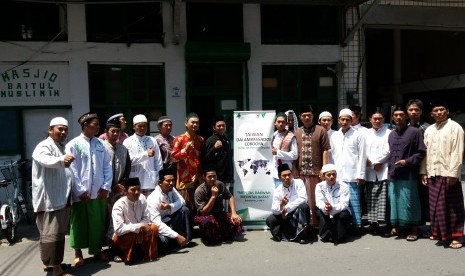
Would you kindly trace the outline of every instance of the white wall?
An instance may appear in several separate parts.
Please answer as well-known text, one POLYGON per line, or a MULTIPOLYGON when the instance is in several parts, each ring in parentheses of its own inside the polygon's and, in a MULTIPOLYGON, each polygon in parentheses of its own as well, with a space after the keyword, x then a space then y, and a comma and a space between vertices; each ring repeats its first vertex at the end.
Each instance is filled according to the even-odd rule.
POLYGON ((262 106, 262 76, 261 69, 263 64, 322 64, 335 63, 341 60, 341 47, 337 45, 262 45, 260 31, 260 4, 244 4, 243 8, 244 24, 244 41, 251 43, 251 57, 248 63, 249 83, 249 97, 251 110, 260 110, 262 106))

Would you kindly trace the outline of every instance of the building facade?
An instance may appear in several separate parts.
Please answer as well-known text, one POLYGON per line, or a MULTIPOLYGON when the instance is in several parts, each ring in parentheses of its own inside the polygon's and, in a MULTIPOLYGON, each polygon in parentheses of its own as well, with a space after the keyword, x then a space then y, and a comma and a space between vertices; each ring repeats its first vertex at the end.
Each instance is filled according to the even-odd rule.
MULTIPOLYGON (((424 85, 435 87, 452 78, 450 85, 436 89, 458 89, 453 93, 461 93, 464 68, 460 63, 461 57, 447 62, 454 70, 445 65, 439 73, 433 70, 426 76, 411 72, 430 65, 419 57, 414 59, 405 54, 413 49, 412 31, 420 37, 440 37, 452 31, 459 34, 443 42, 455 49, 463 49, 465 41, 461 39, 465 24, 465 5, 460 1, 349 0, 249 1, 172 1, 84 1, 80 2, 54 1, 7 1, 0 4, 1 9, 7 15, 0 20, 4 30, 0 35, 0 126, 7 131, 0 139, 0 155, 5 158, 30 157, 34 146, 45 137, 50 117, 65 116, 71 123, 69 136, 73 137, 81 131, 76 118, 90 110, 97 112, 104 122, 109 115, 123 111, 128 121, 127 133, 131 133, 132 117, 142 112, 150 119, 150 133, 157 132, 156 121, 160 115, 169 115, 174 121, 173 135, 183 132, 186 112, 197 112, 201 117, 201 135, 210 135, 210 119, 216 114, 223 114, 231 125, 233 110, 268 110, 285 111, 291 109, 298 113, 302 104, 311 104, 317 113, 327 109, 336 115, 337 110, 351 104, 362 105, 366 114, 373 105, 389 106, 417 93, 425 93, 424 85)), ((441 55, 435 59, 426 56, 426 60, 441 63, 441 55)), ((436 48, 423 45, 426 54, 436 48)))

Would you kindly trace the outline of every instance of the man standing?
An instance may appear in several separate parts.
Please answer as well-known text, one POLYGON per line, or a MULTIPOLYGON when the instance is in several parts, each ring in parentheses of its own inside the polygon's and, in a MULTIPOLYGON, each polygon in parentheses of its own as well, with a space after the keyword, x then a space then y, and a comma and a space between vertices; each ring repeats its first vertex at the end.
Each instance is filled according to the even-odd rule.
POLYGON ((147 207, 147 202, 145 197, 141 192, 141 186, 138 178, 130 178, 125 181, 125 187, 127 191, 127 195, 119 199, 114 205, 112 211, 112 218, 115 231, 113 238, 113 243, 123 257, 125 264, 130 264, 139 259, 147 261, 155 261, 158 255, 158 243, 157 239, 158 233, 158 228, 155 224, 151 224, 147 207))
POLYGON ((198 187, 195 192, 195 202, 197 209, 197 216, 195 217, 195 221, 199 226, 201 238, 204 243, 211 244, 217 243, 223 241, 231 241, 238 235, 242 234, 243 230, 242 225, 242 219, 236 212, 235 200, 233 195, 226 188, 223 182, 217 180, 216 168, 212 165, 209 165, 204 168, 205 170, 204 176, 205 182, 198 187), (226 213, 224 210, 223 200, 229 200, 229 207, 230 213, 226 213))
POLYGON ((86 113, 80 117, 78 121, 81 125, 82 129, 81 135, 70 141, 66 146, 66 153, 75 157, 77 159, 70 166, 74 176, 74 182, 72 188, 72 203, 70 238, 71 247, 75 249, 75 258, 74 262, 76 266, 82 266, 84 262, 81 248, 89 248, 89 254, 94 255, 101 260, 108 261, 110 257, 105 252, 101 252, 101 248, 105 243, 105 232, 107 216, 107 200, 108 194, 111 189, 112 177, 112 170, 109 155, 105 148, 104 142, 96 137, 99 131, 99 120, 97 114, 93 113, 86 113))
POLYGON ((174 141, 174 137, 171 135, 172 127, 172 122, 170 118, 166 116, 161 116, 158 120, 158 127, 160 134, 155 137, 161 154, 163 165, 163 169, 170 169, 175 170, 176 165, 173 162, 171 157, 172 153, 172 149, 174 141))
POLYGON ((332 164, 327 164, 323 166, 322 172, 324 181, 317 184, 315 193, 316 195, 316 204, 318 208, 317 214, 320 219, 319 236, 323 242, 331 241, 335 244, 339 243, 345 236, 348 228, 352 220, 349 210, 349 187, 343 182, 336 181, 337 175, 335 166, 332 164))
MULTIPOLYGON (((129 178, 131 167, 130 157, 126 147, 117 143, 121 131, 121 121, 116 118, 107 121, 105 136, 106 135, 105 145, 106 149, 110 156, 110 161, 112 169, 112 180, 111 189, 109 197, 109 214, 111 217, 111 212, 113 205, 119 198, 123 196, 125 192, 124 181, 129 178)), ((110 225, 108 231, 108 236, 110 240, 113 235, 113 227, 110 219, 110 225)))
POLYGON ((273 240, 278 242, 282 240, 295 241, 304 244, 308 242, 308 234, 307 232, 311 216, 309 207, 307 203, 307 196, 305 187, 303 181, 300 179, 293 179, 290 167, 286 164, 282 164, 278 166, 279 177, 280 175, 282 183, 274 189, 273 198, 271 209, 272 213, 265 221, 271 232, 273 240))
POLYGON ((331 128, 332 127, 333 121, 332 115, 331 113, 327 111, 324 111, 319 114, 319 116, 318 123, 324 128, 325 128, 326 131, 329 139, 331 135, 336 131, 331 128))
POLYGON ((388 173, 389 181, 388 190, 390 205, 390 222, 393 227, 391 231, 388 235, 399 235, 399 226, 409 228, 409 234, 406 241, 416 241, 418 238, 418 231, 417 227, 420 223, 421 219, 421 210, 417 187, 420 163, 425 156, 426 151, 422 135, 419 129, 407 125, 407 113, 404 105, 396 105, 393 110, 393 120, 396 126, 395 130, 391 131, 388 139, 390 154, 388 165, 388 173))
POLYGON ((176 188, 186 201, 186 206, 189 208, 190 214, 194 215, 196 211, 194 196, 195 190, 198 186, 200 182, 202 169, 201 167, 200 156, 204 140, 202 136, 195 134, 199 128, 199 116, 195 113, 187 113, 185 124, 186 132, 176 137, 173 146, 173 150, 172 157, 174 162, 177 162, 177 179, 176 188))
POLYGON ((449 247, 455 249, 461 248, 462 244, 461 240, 464 232, 464 209, 463 194, 461 184, 459 180, 461 171, 464 147, 464 132, 461 126, 456 122, 448 118, 449 110, 446 104, 441 102, 437 102, 432 105, 431 114, 435 122, 432 126, 428 127, 425 132, 425 144, 427 148, 427 154, 422 163, 421 170, 423 184, 429 186, 429 195, 430 213, 432 233, 432 239, 439 240, 451 240, 449 247))
POLYGON ((158 178, 158 171, 162 169, 162 160, 159 148, 156 139, 146 135, 147 131, 147 119, 144 115, 140 114, 133 117, 133 128, 135 133, 124 141, 123 145, 128 149, 131 161, 131 169, 130 178, 139 178, 141 185, 141 193, 148 197, 153 190, 155 189, 158 178))
MULTIPOLYGON (((419 129, 423 135, 425 131, 430 125, 430 124, 422 120, 423 102, 418 99, 410 99, 407 104, 407 111, 409 119, 409 125, 419 129)), ((426 226, 426 222, 430 221, 429 206, 429 191, 428 187, 422 184, 422 181, 419 177, 418 188, 419 198, 420 196, 422 226, 420 229, 423 236, 428 237, 430 236, 430 229, 426 226)))
POLYGON ((352 116, 352 111, 346 108, 341 110, 339 114, 339 124, 341 128, 331 136, 331 152, 337 171, 338 180, 345 183, 349 186, 350 196, 350 203, 349 207, 353 218, 353 224, 356 231, 360 232, 362 225, 361 194, 361 186, 365 183, 366 159, 367 161, 365 139, 362 131, 357 131, 351 126, 352 116))
MULTIPOLYGON (((109 122, 118 123, 120 126, 121 132, 120 130, 119 135, 116 141, 116 143, 120 144, 124 144, 123 143, 126 138, 128 138, 128 134, 124 132, 124 131, 126 127, 126 121, 123 114, 122 113, 118 113, 108 118, 107 123, 109 122)), ((99 136, 99 138, 103 140, 107 140, 108 138, 107 134, 106 132, 99 136)))
POLYGON ((387 222, 387 192, 388 166, 387 162, 389 157, 389 148, 388 139, 390 131, 384 124, 384 116, 382 113, 381 109, 377 108, 375 112, 370 117, 371 128, 366 130, 366 150, 367 154, 366 171, 367 210, 367 216, 370 223, 369 231, 377 231, 380 222, 387 222))
POLYGON ((177 247, 184 247, 191 239, 191 230, 189 218, 189 210, 185 205, 185 201, 174 187, 176 181, 173 171, 166 169, 164 169, 159 172, 159 177, 158 184, 155 190, 147 199, 147 206, 150 216, 150 221, 158 226, 159 232, 158 231, 159 250, 166 252, 177 247))
POLYGON ((45 267, 52 267, 54 276, 72 274, 63 274, 62 264, 64 255, 65 236, 68 230, 70 210, 69 205, 69 196, 71 191, 72 179, 72 173, 68 168, 74 160, 74 157, 65 153, 63 144, 68 134, 68 123, 66 119, 61 117, 55 117, 50 122, 47 138, 39 143, 34 150, 32 156, 33 160, 32 165, 32 200, 34 211, 37 215, 36 222, 40 235, 40 247, 41 259, 45 267))
POLYGON ((366 129, 366 127, 362 126, 361 123, 361 115, 362 115, 361 111, 361 107, 357 105, 353 105, 349 106, 349 108, 352 112, 352 118, 351 125, 354 130, 360 130, 365 131, 366 129))
POLYGON ((217 176, 218 180, 226 184, 227 188, 233 181, 233 175, 232 152, 230 143, 229 139, 225 136, 226 128, 226 124, 225 120, 223 116, 218 116, 213 119, 213 123, 212 125, 214 133, 205 141, 202 151, 203 162, 201 163, 205 166, 210 164, 214 164, 217 169, 217 176))
POLYGON ((294 133, 286 129, 287 121, 287 116, 283 113, 277 113, 275 120, 275 124, 276 130, 273 135, 272 142, 272 148, 273 162, 274 166, 272 170, 272 175, 276 188, 282 183, 278 174, 277 167, 282 164, 287 164, 292 170, 293 166, 293 161, 298 159, 298 153, 297 142, 294 133))
POLYGON ((328 159, 330 147, 330 142, 326 132, 322 126, 313 124, 313 108, 309 105, 307 105, 302 108, 302 112, 300 115, 300 119, 303 124, 303 126, 297 129, 295 133, 298 149, 298 158, 297 167, 298 177, 303 180, 308 198, 308 204, 313 214, 311 224, 315 229, 319 227, 318 219, 316 215, 317 211, 315 200, 315 187, 320 180, 319 176, 323 165, 328 163, 328 159))
POLYGON ((409 125, 420 129, 422 133, 422 135, 425 131, 430 125, 430 124, 422 120, 423 103, 421 100, 417 99, 412 99, 408 101, 407 106, 407 110, 409 121, 409 125))

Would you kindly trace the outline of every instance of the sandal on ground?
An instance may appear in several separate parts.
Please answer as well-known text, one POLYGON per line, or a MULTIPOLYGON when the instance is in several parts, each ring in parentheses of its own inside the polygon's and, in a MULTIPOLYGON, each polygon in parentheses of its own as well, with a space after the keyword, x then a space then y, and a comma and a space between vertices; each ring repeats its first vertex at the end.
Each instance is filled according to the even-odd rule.
POLYGON ((432 235, 428 238, 431 240, 439 240, 439 238, 432 235))
POLYGON ((393 228, 390 232, 387 232, 383 235, 386 237, 391 237, 398 236, 397 230, 393 228))
POLYGON ((74 262, 74 266, 76 267, 80 267, 84 265, 85 263, 83 257, 75 257, 74 262))
POLYGON ((407 236, 406 239, 408 241, 416 241, 418 239, 418 235, 412 234, 411 234, 407 236))
POLYGON ((450 243, 449 248, 456 249, 458 249, 462 248, 463 244, 461 242, 454 240, 450 243))
POLYGON ((120 256, 116 255, 117 256, 114 256, 113 260, 115 263, 119 263, 123 262, 123 260, 120 256))

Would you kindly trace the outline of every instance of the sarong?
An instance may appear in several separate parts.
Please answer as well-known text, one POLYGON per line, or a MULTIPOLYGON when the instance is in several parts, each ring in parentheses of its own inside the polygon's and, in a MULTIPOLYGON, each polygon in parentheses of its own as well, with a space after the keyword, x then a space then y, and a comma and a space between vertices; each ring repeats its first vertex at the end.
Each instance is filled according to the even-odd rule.
POLYGON ((411 179, 409 180, 390 180, 388 186, 390 206, 391 206, 390 211, 391 215, 390 220, 392 225, 405 226, 416 226, 420 224, 421 220, 421 209, 419 197, 417 189, 417 179, 411 179))
POLYGON ((158 228, 155 224, 151 224, 151 233, 146 233, 141 231, 138 233, 130 233, 119 236, 114 235, 113 240, 113 246, 119 250, 123 256, 125 263, 129 263, 138 260, 144 260, 149 261, 156 260, 158 256, 158 243, 157 239, 158 235, 158 228), (137 241, 139 237, 143 240, 139 245, 137 241))
POLYGON ((303 203, 296 208, 293 212, 289 214, 284 218, 280 215, 276 215, 272 214, 267 218, 266 223, 270 230, 273 237, 290 241, 298 241, 301 239, 308 240, 308 235, 307 231, 309 224, 311 215, 310 214, 310 209, 307 203, 303 203))
MULTIPOLYGON (((189 243, 192 238, 191 233, 191 229, 189 217, 189 212, 188 207, 184 206, 174 213, 168 216, 172 218, 164 224, 170 227, 176 232, 180 235, 184 236, 189 243)), ((172 249, 178 248, 179 245, 176 240, 165 236, 159 235, 158 238, 159 251, 166 252, 172 249)))
POLYGON ((350 196, 349 201, 349 208, 352 215, 352 217, 353 223, 355 227, 361 227, 362 225, 362 220, 361 199, 361 192, 360 188, 357 184, 357 182, 345 182, 349 187, 350 196))
POLYGON ((369 222, 386 222, 387 206, 387 180, 383 180, 385 181, 367 182, 366 181, 367 199, 367 217, 369 222))
POLYGON ((329 241, 330 239, 334 242, 338 242, 345 237, 348 228, 352 220, 350 212, 347 210, 342 211, 331 218, 330 216, 325 214, 320 210, 318 208, 318 215, 320 218, 319 234, 320 238, 324 241, 329 241))
POLYGON ((198 224, 202 241, 207 244, 217 243, 223 241, 230 241, 234 240, 235 236, 243 232, 242 223, 238 225, 234 225, 231 221, 231 214, 224 212, 220 212, 214 215, 200 216, 196 216, 194 219, 196 224, 198 224))
POLYGON ((63 261, 64 254, 65 236, 69 229, 70 210, 69 206, 59 210, 48 212, 37 212, 36 222, 40 235, 40 251, 42 263, 46 266, 55 266, 60 265, 63 261))
POLYGON ((431 227, 433 237, 442 239, 443 240, 451 240, 449 239, 459 240, 462 238, 464 229, 464 207, 462 187, 460 181, 457 181, 454 185, 447 187, 447 177, 436 176, 428 179, 431 227))
POLYGON ((319 226, 319 219, 317 215, 317 211, 318 209, 316 206, 315 193, 315 189, 318 182, 319 184, 319 177, 315 175, 311 175, 307 176, 301 175, 301 179, 302 179, 306 188, 307 193, 308 197, 308 201, 307 202, 310 208, 312 216, 311 217, 311 224, 314 228, 318 228, 319 226))
POLYGON ((86 203, 81 202, 77 202, 72 205, 71 215, 70 246, 75 249, 88 248, 89 255, 94 255, 100 253, 101 249, 105 244, 105 239, 107 220, 107 199, 100 200, 92 199, 86 203))

